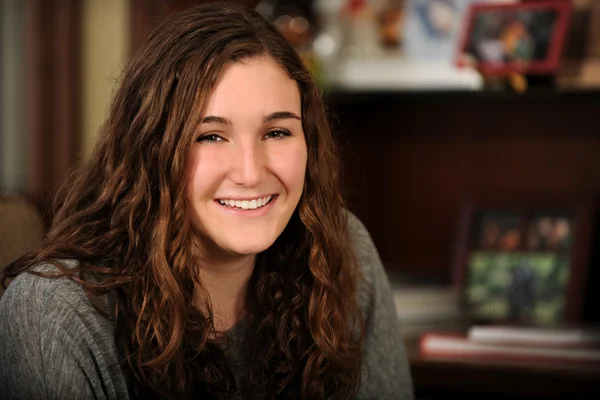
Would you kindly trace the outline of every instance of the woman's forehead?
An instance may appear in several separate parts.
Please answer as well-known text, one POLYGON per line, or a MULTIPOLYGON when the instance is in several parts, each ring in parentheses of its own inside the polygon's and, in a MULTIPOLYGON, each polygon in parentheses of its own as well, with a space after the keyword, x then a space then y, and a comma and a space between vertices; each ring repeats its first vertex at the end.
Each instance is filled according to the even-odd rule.
POLYGON ((204 115, 212 115, 224 117, 247 113, 268 115, 273 112, 288 111, 300 114, 301 108, 300 92, 297 84, 280 65, 268 57, 258 57, 249 59, 228 63, 221 72, 209 96, 204 115))

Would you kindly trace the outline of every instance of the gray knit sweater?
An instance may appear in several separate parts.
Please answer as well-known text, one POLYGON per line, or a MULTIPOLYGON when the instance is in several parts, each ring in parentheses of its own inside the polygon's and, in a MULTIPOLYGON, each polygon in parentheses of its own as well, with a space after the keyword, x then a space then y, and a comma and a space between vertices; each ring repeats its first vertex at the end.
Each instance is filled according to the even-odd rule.
MULTIPOLYGON (((119 365, 119 357, 115 346, 112 324, 91 306, 80 286, 66 278, 48 279, 25 273, 13 280, 0 302, 0 399, 54 399, 132 399, 119 365)), ((366 321, 366 335, 363 353, 363 381, 357 399, 391 399, 408 400, 413 398, 413 390, 409 367, 389 282, 377 252, 366 229, 356 217, 351 216, 349 221, 352 242, 366 283, 359 286, 358 301, 366 321)), ((243 333, 236 332, 232 335, 231 348, 242 348, 243 333)))

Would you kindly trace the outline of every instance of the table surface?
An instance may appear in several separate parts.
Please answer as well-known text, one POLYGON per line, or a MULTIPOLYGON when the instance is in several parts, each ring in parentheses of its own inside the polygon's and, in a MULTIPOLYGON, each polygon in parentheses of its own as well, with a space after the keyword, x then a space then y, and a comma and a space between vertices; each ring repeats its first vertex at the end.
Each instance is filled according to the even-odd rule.
POLYGON ((547 361, 519 360, 467 359, 458 359, 420 356, 417 338, 406 342, 417 399, 443 399, 458 396, 462 399, 479 398, 485 395, 485 399, 552 399, 556 398, 577 399, 600 399, 600 363, 580 363, 576 362, 562 363, 547 361))

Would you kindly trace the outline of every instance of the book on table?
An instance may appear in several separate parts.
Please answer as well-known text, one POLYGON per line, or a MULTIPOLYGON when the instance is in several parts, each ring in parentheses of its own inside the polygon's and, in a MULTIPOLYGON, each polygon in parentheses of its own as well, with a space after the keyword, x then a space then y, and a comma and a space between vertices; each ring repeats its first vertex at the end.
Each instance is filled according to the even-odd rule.
POLYGON ((600 333, 594 330, 571 328, 558 329, 514 327, 474 326, 465 334, 454 334, 430 332, 421 336, 419 346, 421 355, 427 357, 460 358, 470 359, 533 360, 539 361, 544 360, 583 362, 590 363, 600 363, 600 333))
POLYGON ((476 325, 470 328, 467 335, 470 341, 485 344, 505 344, 524 345, 540 347, 542 346, 557 347, 567 347, 600 346, 600 329, 596 328, 568 327, 557 327, 549 328, 516 326, 476 325))

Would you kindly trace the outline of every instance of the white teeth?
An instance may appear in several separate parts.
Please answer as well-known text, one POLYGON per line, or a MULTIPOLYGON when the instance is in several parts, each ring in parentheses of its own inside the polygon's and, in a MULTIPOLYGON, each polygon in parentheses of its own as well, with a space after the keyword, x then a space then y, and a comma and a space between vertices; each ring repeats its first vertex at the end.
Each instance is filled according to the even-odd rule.
POLYGON ((218 200, 220 204, 232 207, 239 208, 246 210, 251 209, 256 209, 267 205, 272 198, 272 196, 267 196, 267 197, 250 200, 244 200, 222 199, 218 200))

